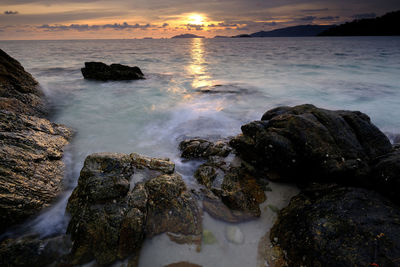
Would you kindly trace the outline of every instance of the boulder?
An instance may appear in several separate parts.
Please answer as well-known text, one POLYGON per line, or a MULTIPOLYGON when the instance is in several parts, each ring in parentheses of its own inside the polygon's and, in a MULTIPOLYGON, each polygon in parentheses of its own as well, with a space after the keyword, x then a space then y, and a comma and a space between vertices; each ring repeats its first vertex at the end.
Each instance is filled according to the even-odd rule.
POLYGON ((398 266, 400 251, 400 208, 375 192, 364 189, 330 185, 328 186, 318 186, 305 190, 300 194, 293 198, 288 206, 280 212, 278 219, 271 231, 270 238, 276 249, 282 251, 281 255, 286 255, 286 260, 289 266, 398 266))
POLYGON ((375 126, 371 122, 369 117, 361 112, 353 111, 332 111, 318 108, 312 105, 302 105, 294 107, 280 107, 266 112, 260 121, 255 121, 242 126, 242 134, 231 140, 230 145, 235 148, 239 156, 245 161, 253 165, 256 170, 267 175, 269 179, 281 181, 292 181, 300 184, 312 181, 325 182, 335 181, 341 183, 366 186, 371 185, 368 179, 371 169, 371 161, 391 151, 392 147, 387 137, 375 126))
POLYGON ((37 81, 27 72, 24 69, 20 63, 0 49, 0 109, 9 111, 42 117, 48 112, 45 105, 44 95, 38 87, 37 81))
POLYGON ((202 158, 206 159, 211 156, 217 156, 226 157, 230 152, 232 150, 227 143, 227 141, 222 140, 214 143, 204 139, 197 138, 195 139, 191 139, 185 140, 180 143, 179 147, 182 152, 181 157, 188 159, 202 158))
POLYGON ((374 187, 374 189, 378 191, 382 194, 390 199, 398 205, 400 205, 400 147, 396 147, 393 151, 378 158, 373 166, 372 171, 372 176, 374 187))
POLYGON ((180 142, 180 148, 182 151, 182 157, 192 159, 199 158, 208 159, 205 163, 199 166, 194 175, 198 182, 206 187, 209 191, 203 198, 203 208, 212 216, 219 219, 230 222, 236 222, 254 219, 260 216, 261 212, 259 206, 259 204, 265 201, 266 197, 263 190, 256 177, 242 163, 240 159, 234 156, 232 149, 225 140, 214 142, 201 139, 191 139, 180 142))
POLYGON ((30 216, 38 213, 43 207, 47 207, 62 190, 62 181, 65 167, 62 160, 64 149, 72 135, 72 131, 65 126, 53 123, 43 117, 46 113, 45 102, 43 94, 38 87, 38 83, 24 69, 19 62, 9 56, 0 49, 0 233, 12 226, 22 222, 30 216))
POLYGON ((144 79, 144 75, 138 66, 132 67, 119 64, 115 64, 107 65, 101 62, 85 62, 85 67, 81 69, 81 71, 85 79, 97 80, 102 81, 115 80, 113 81, 122 80, 131 80, 144 79))
POLYGON ((71 216, 68 230, 74 243, 71 255, 72 264, 82 264, 95 259, 99 265, 109 265, 118 260, 124 259, 128 257, 137 258, 144 238, 167 232, 173 241, 186 242, 194 242, 201 240, 202 224, 201 214, 196 202, 187 190, 185 184, 180 175, 174 172, 174 164, 167 159, 156 159, 135 154, 97 153, 87 157, 76 188, 73 192, 68 202, 67 209, 71 216))

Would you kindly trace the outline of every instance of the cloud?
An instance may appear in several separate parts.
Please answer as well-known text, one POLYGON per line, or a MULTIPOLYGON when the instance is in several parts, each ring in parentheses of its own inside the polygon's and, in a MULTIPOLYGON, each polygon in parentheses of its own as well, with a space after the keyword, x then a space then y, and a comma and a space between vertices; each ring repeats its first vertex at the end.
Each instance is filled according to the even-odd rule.
POLYGON ((163 23, 162 27, 164 27, 164 28, 170 25, 167 23, 163 23))
POLYGON ((307 16, 305 17, 299 18, 300 21, 312 21, 316 19, 318 17, 312 16, 307 16))
POLYGON ((146 29, 152 27, 152 25, 148 24, 129 24, 125 22, 121 24, 117 23, 112 24, 96 25, 81 24, 59 25, 50 25, 46 24, 36 27, 39 29, 43 29, 49 31, 65 31, 72 30, 83 31, 87 31, 105 29, 123 30, 130 29, 146 29))
POLYGON ((356 14, 352 16, 352 18, 357 19, 373 18, 375 18, 377 15, 374 13, 365 13, 363 14, 356 14))
POLYGON ((317 9, 303 9, 300 11, 307 13, 312 13, 317 12, 317 13, 326 11, 330 10, 327 8, 321 8, 317 9))
POLYGON ((16 11, 8 11, 8 10, 3 13, 6 15, 16 15, 20 12, 16 11))
POLYGON ((64 24, 70 22, 86 20, 103 18, 105 17, 120 16, 124 15, 128 13, 127 11, 103 10, 80 10, 78 11, 55 12, 44 14, 19 14, 14 16, 8 15, 0 16, 0 24, 21 25, 32 25, 55 24, 64 24))
POLYGON ((323 17, 319 17, 318 19, 320 20, 324 20, 328 21, 333 20, 337 20, 341 17, 339 16, 327 16, 323 17))
POLYGON ((204 26, 203 24, 185 24, 184 27, 185 25, 186 29, 190 30, 194 29, 198 31, 199 31, 203 30, 204 26))

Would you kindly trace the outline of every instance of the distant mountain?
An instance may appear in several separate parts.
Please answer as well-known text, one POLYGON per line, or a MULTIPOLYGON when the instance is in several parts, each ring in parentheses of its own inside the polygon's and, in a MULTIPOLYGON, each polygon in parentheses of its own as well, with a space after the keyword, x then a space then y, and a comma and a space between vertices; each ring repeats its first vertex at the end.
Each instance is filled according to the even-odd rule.
POLYGON ((388 13, 383 16, 375 18, 355 20, 351 22, 345 23, 327 30, 319 34, 319 36, 387 36, 400 35, 400 10, 398 11, 388 13))
POLYGON ((295 26, 283 28, 278 29, 270 31, 262 31, 251 34, 250 33, 250 37, 299 37, 316 36, 322 32, 329 29, 333 27, 333 25, 298 25, 300 26, 295 26))
POLYGON ((200 36, 193 34, 180 34, 182 35, 178 35, 171 38, 205 38, 204 36, 200 36))
POLYGON ((213 38, 230 38, 230 36, 222 36, 218 35, 213 38))

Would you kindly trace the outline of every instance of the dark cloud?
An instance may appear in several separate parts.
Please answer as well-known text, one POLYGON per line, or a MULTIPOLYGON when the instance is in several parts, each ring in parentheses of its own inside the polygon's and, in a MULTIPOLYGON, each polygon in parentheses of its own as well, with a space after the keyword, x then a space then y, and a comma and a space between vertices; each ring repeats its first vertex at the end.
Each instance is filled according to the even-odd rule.
POLYGON ((3 13, 6 15, 15 15, 19 13, 18 11, 8 11, 8 10, 3 13))
POLYGON ((267 22, 265 23, 264 24, 264 25, 269 26, 275 26, 278 24, 275 22, 267 22))
POLYGON ((300 21, 312 21, 316 19, 318 17, 312 16, 307 16, 305 17, 299 18, 300 21))
POLYGON ((318 9, 303 9, 300 11, 307 13, 312 13, 317 12, 317 13, 326 11, 330 10, 327 8, 322 8, 318 9))
POLYGON ((357 19, 371 18, 375 18, 377 15, 374 13, 365 13, 363 14, 356 14, 352 16, 352 18, 357 19))
POLYGON ((166 27, 170 25, 167 23, 163 23, 162 27, 166 27))
POLYGON ((49 31, 66 31, 70 30, 85 31, 95 30, 106 29, 123 30, 130 29, 146 29, 152 27, 150 24, 144 24, 142 25, 138 24, 134 24, 132 25, 125 22, 121 24, 117 23, 112 24, 96 25, 81 24, 59 25, 50 25, 46 24, 36 27, 39 29, 43 29, 49 31))
POLYGON ((337 20, 341 17, 339 16, 327 16, 323 17, 319 17, 318 19, 320 20, 324 20, 328 21, 333 20, 337 20))
POLYGON ((217 24, 219 25, 217 26, 222 27, 236 27, 238 26, 237 23, 232 23, 222 22, 217 24))
POLYGON ((183 25, 185 26, 187 30, 191 30, 193 29, 199 31, 203 30, 204 26, 203 24, 197 25, 199 24, 185 24, 187 25, 183 25))

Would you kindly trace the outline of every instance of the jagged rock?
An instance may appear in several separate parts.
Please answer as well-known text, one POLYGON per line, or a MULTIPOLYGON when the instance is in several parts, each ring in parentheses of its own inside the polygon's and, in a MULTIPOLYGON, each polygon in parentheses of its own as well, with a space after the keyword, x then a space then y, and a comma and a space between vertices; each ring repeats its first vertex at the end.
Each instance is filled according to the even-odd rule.
POLYGON ((99 265, 108 265, 119 259, 124 259, 130 256, 136 259, 145 236, 153 236, 160 233, 167 232, 174 241, 185 242, 194 242, 201 239, 201 214, 196 202, 188 192, 182 178, 174 172, 174 164, 166 159, 149 158, 136 154, 97 153, 87 157, 79 179, 78 185, 72 194, 68 202, 67 211, 72 215, 68 230, 74 243, 72 254, 72 264, 79 264, 85 263, 95 259, 99 265), (136 173, 140 173, 140 180, 135 179, 136 173))
POLYGON ((147 216, 146 233, 150 236, 165 232, 168 232, 171 239, 177 242, 201 244, 202 222, 201 214, 196 201, 189 193, 181 176, 175 173, 171 175, 161 175, 147 182, 145 186, 147 190, 148 194, 147 216))
POLYGON ((397 204, 400 205, 400 150, 399 146, 391 152, 377 159, 372 169, 372 175, 373 179, 374 189, 390 199, 397 204))
POLYGON ((266 112, 260 121, 255 121, 241 127, 243 134, 231 140, 230 144, 235 148, 241 158, 252 165, 259 171, 268 175, 269 179, 291 181, 302 183, 313 181, 332 181, 345 183, 369 185, 367 177, 370 173, 370 162, 376 158, 391 151, 391 144, 384 134, 370 122, 370 118, 361 112, 345 111, 333 111, 317 108, 312 105, 302 105, 294 107, 280 107, 266 112))
POLYGON ((85 79, 100 80, 100 81, 117 80, 131 80, 144 79, 144 75, 141 70, 137 67, 131 67, 119 64, 115 64, 107 65, 101 62, 85 62, 85 68, 81 69, 83 75, 85 79))
POLYGON ((37 267, 44 266, 48 266, 55 263, 60 263, 67 262, 67 256, 70 251, 72 245, 68 236, 60 236, 43 239, 41 239, 36 236, 27 236, 16 239, 8 239, 3 241, 0 246, 0 266, 33 266, 37 267))
POLYGON ((55 124, 41 117, 46 114, 44 95, 40 90, 37 83, 30 74, 26 72, 19 62, 7 55, 4 51, 0 50, 0 234, 7 228, 20 223, 43 208, 48 206, 62 190, 62 180, 64 173, 64 164, 62 160, 64 148, 72 134, 71 130, 62 125, 55 124))
POLYGON ((28 115, 32 115, 41 117, 45 115, 47 112, 43 93, 39 90, 37 81, 27 72, 24 69, 20 63, 0 49, 0 109, 28 115))
POLYGON ((200 139, 195 139, 191 140, 186 140, 180 143, 180 149, 183 150, 182 157, 191 158, 207 158, 206 162, 198 167, 194 175, 198 182, 206 186, 210 191, 221 199, 222 203, 209 195, 203 198, 203 208, 212 216, 216 218, 231 222, 235 222, 252 219, 259 217, 261 213, 259 204, 265 201, 266 197, 262 188, 257 180, 239 158, 235 157, 232 153, 232 149, 228 146, 226 141, 218 141, 215 143, 200 139))
POLYGON ((48 207, 62 190, 62 180, 64 176, 64 164, 62 160, 65 145, 67 145, 72 133, 69 129, 62 125, 52 123, 45 119, 32 116, 28 116, 14 113, 9 111, 0 110, 0 232, 11 226, 22 222, 29 217, 37 213, 44 207, 48 207))
POLYGON ((274 245, 286 255, 289 266, 369 266, 374 263, 380 266, 397 266, 400 253, 400 208, 375 192, 364 189, 333 186, 323 186, 307 190, 293 198, 288 206, 280 212, 278 220, 271 231, 270 238, 274 245))
POLYGON ((231 149, 227 144, 227 141, 218 141, 214 143, 203 139, 188 139, 190 140, 185 140, 180 143, 179 147, 182 152, 181 157, 188 159, 199 158, 207 158, 211 156, 217 156, 226 157, 230 153, 231 149))

